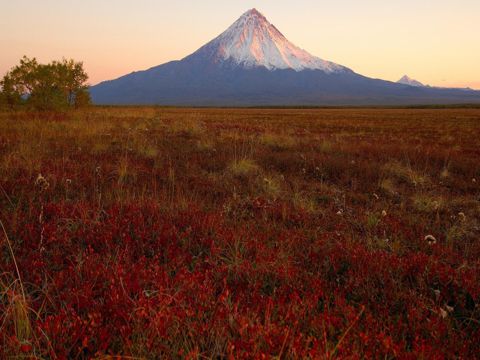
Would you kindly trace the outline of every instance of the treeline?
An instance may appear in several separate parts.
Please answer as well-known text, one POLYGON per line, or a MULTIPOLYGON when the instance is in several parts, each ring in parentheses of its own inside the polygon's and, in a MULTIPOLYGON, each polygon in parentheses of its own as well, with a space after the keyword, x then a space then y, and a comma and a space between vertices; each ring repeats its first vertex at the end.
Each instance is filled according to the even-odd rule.
POLYGON ((45 64, 38 63, 36 59, 24 56, 20 61, 20 64, 12 68, 3 78, 0 82, 0 107, 12 109, 20 109, 24 108, 33 110, 44 111, 59 111, 66 110, 70 108, 78 108, 90 104, 90 97, 87 84, 88 76, 83 67, 83 63, 65 59, 45 64))

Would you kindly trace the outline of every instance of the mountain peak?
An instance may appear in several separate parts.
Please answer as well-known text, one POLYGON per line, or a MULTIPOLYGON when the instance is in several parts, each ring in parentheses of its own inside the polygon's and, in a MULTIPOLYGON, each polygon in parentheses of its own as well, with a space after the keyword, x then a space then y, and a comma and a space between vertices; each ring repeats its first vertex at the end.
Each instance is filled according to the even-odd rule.
POLYGON ((269 70, 284 69, 291 69, 298 71, 307 69, 316 70, 321 70, 328 73, 346 71, 345 67, 321 59, 312 55, 288 41, 282 33, 273 25, 256 8, 247 11, 224 32, 190 56, 218 63, 228 61, 245 68, 264 67, 269 70))
POLYGON ((243 14, 231 25, 229 29, 234 28, 240 31, 248 32, 249 29, 258 29, 267 28, 272 26, 269 22, 266 17, 255 8, 252 8, 243 14))
POLYGON ((407 75, 404 75, 401 79, 397 81, 397 83, 406 85, 418 87, 422 87, 425 86, 424 84, 416 80, 411 78, 407 75))
POLYGON ((251 17, 255 16, 260 17, 266 19, 264 15, 257 10, 256 8, 253 8, 245 12, 242 16, 243 17, 251 17))

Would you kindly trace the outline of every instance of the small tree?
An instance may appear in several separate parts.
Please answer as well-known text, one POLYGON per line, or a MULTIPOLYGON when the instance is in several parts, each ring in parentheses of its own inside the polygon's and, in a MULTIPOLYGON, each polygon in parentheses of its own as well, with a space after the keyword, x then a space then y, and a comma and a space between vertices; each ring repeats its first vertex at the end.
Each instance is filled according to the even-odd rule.
POLYGON ((74 104, 75 108, 79 108, 84 107, 91 105, 91 98, 88 89, 80 89, 75 92, 74 97, 74 104))
POLYGON ((3 107, 13 109, 20 104, 22 100, 21 95, 14 87, 12 83, 12 80, 10 76, 6 75, 0 82, 1 89, 0 94, 0 107, 3 107))
POLYGON ((77 101, 79 97, 85 96, 88 92, 88 86, 85 85, 88 78, 88 76, 83 68, 83 63, 72 60, 73 59, 68 60, 64 59, 60 62, 53 62, 52 65, 58 77, 57 81, 61 86, 69 106, 74 106, 78 107, 77 101))
POLYGON ((47 65, 40 65, 36 68, 34 77, 35 81, 35 84, 29 95, 28 102, 32 107, 38 110, 51 110, 49 111, 58 110, 65 110, 68 106, 68 102, 63 90, 61 83, 58 78, 59 76, 54 65, 49 64, 47 65))
POLYGON ((83 68, 83 63, 72 60, 53 61, 51 64, 39 64, 34 57, 32 60, 24 56, 20 61, 20 64, 11 69, 4 77, 0 84, 2 88, 3 97, 6 104, 11 107, 15 107, 23 103, 37 110, 63 110, 69 107, 74 107, 76 108, 90 104, 90 97, 86 83, 88 76, 83 68))

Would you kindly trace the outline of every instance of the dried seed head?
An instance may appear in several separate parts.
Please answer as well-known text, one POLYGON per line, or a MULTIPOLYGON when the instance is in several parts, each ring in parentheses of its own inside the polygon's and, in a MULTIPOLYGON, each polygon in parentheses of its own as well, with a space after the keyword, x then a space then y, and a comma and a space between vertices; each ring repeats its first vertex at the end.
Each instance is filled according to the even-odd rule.
POLYGON ((448 315, 447 311, 443 310, 445 309, 440 308, 440 315, 444 320, 448 315))
POLYGON ((49 188, 49 184, 47 180, 41 175, 43 174, 39 174, 37 177, 37 179, 35 181, 35 186, 39 188, 40 191, 44 191, 48 189, 49 188))
POLYGON ((436 244, 437 240, 436 239, 433 235, 428 235, 426 236, 425 236, 424 240, 429 242, 427 243, 430 245, 432 245, 436 244))

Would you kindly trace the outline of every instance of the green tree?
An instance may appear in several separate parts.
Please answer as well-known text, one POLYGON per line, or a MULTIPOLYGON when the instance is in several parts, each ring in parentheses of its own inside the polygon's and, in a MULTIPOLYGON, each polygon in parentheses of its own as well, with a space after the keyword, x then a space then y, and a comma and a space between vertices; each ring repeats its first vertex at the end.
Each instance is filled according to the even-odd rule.
MULTIPOLYGON (((58 77, 57 81, 61 86, 69 106, 78 106, 77 101, 78 96, 83 97, 87 94, 88 87, 86 83, 88 76, 83 68, 83 63, 72 60, 63 59, 61 62, 53 62, 52 64, 58 77)), ((85 99, 81 100, 85 102, 85 99)))
POLYGON ((74 104, 75 108, 79 108, 84 107, 91 105, 91 98, 87 88, 83 89, 80 89, 75 92, 75 99, 74 104))
POLYGON ((0 86, 2 89, 0 93, 0 107, 7 107, 13 109, 20 105, 22 101, 22 95, 14 85, 12 77, 8 73, 0 82, 0 86))
POLYGON ((61 61, 54 61, 48 64, 39 64, 35 58, 31 59, 25 56, 20 60, 20 64, 11 69, 4 77, 0 84, 2 88, 2 97, 7 105, 11 107, 15 107, 23 103, 32 108, 38 110, 64 110, 70 107, 76 108, 88 105, 90 101, 87 84, 88 76, 83 68, 83 63, 65 59, 61 61))
POLYGON ((35 84, 28 97, 28 104, 35 109, 44 111, 49 110, 51 111, 56 110, 65 110, 69 104, 64 94, 55 66, 48 64, 46 65, 40 65, 36 68, 34 76, 35 84))

